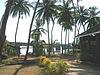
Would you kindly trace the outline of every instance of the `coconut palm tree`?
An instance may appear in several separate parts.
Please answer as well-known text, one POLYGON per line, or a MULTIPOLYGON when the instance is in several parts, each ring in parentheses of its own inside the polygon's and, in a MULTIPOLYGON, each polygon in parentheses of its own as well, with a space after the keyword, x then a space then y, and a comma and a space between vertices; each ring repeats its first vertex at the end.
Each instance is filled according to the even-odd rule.
MULTIPOLYGON (((68 34, 69 30, 72 30, 72 25, 74 24, 69 24, 71 23, 67 24, 66 23, 62 25, 64 29, 65 33, 65 47, 67 47, 67 42, 66 44, 67 38, 68 37, 68 43, 69 41, 69 34, 68 36, 69 33, 68 34)), ((65 54, 67 52, 65 49, 65 54)), ((69 51, 68 50, 68 52, 69 52, 69 51)))
POLYGON ((67 31, 69 30, 65 29, 65 54, 68 52, 66 51, 67 45, 67 34, 68 32, 67 31))
MULTIPOLYGON (((53 23, 51 31, 51 50, 53 50, 53 47, 52 49, 53 45, 53 31, 55 23, 53 19, 53 23)), ((53 52, 54 54, 54 51, 53 52)))
POLYGON ((87 29, 89 29, 96 25, 100 24, 100 17, 98 16, 100 13, 100 12, 99 10, 98 12, 96 7, 89 7, 88 12, 89 10, 89 17, 87 21, 88 24, 87 29))
POLYGON ((31 31, 33 23, 36 13, 36 11, 38 7, 40 0, 39 0, 36 2, 36 6, 35 6, 32 18, 31 24, 30 25, 28 38, 28 43, 26 53, 24 60, 28 59, 27 58, 29 47, 30 39, 31 35, 31 31))
MULTIPOLYGON (((68 26, 72 26, 73 25, 73 16, 72 13, 74 13, 72 12, 72 7, 69 7, 69 3, 68 2, 66 2, 63 0, 63 6, 60 5, 59 7, 59 10, 60 11, 58 16, 58 22, 62 26, 62 28, 64 28, 65 31, 66 31, 67 34, 67 29, 68 29, 68 26)), ((65 42, 66 42, 66 37, 67 35, 65 36, 65 42)), ((62 35, 62 32, 61 32, 61 35, 62 35)), ((63 53, 63 50, 62 50, 63 53)), ((65 43, 66 44, 66 43, 65 43)))
POLYGON ((42 33, 46 34, 47 30, 43 28, 43 25, 42 20, 38 19, 37 19, 36 20, 35 30, 34 28, 31 32, 32 39, 33 39, 38 42, 40 40, 40 36, 42 36, 42 33))
POLYGON ((0 35, 1 35, 0 38, 0 60, 2 60, 2 49, 6 38, 5 35, 6 26, 9 15, 10 11, 12 5, 14 0, 7 0, 6 10, 5 8, 5 10, 3 19, 1 24, 0 35))
POLYGON ((63 27, 61 29, 61 45, 62 55, 63 53, 63 46, 62 39, 63 27))
POLYGON ((33 7, 32 8, 34 7, 27 1, 23 0, 14 0, 14 2, 11 8, 10 15, 11 13, 12 17, 14 17, 18 16, 18 19, 15 33, 15 48, 16 46, 16 38, 18 29, 19 23, 20 18, 23 18, 23 15, 27 16, 28 15, 29 17, 30 13, 29 15, 30 11, 29 7, 33 7))
POLYGON ((55 4, 54 6, 54 1, 48 0, 43 0, 43 4, 39 9, 37 12, 37 14, 38 18, 42 18, 43 19, 43 23, 47 22, 47 26, 48 34, 48 43, 49 49, 48 47, 49 55, 50 57, 50 40, 49 29, 49 25, 50 21, 53 21, 53 14, 55 14, 55 9, 54 11, 55 4))
MULTIPOLYGON (((75 46, 74 47, 75 43, 76 31, 77 26, 76 22, 77 24, 76 16, 77 18, 77 9, 76 8, 73 0, 68 0, 68 2, 72 3, 72 5, 74 9, 74 24, 75 28, 74 31, 74 36, 73 49, 73 55, 74 57, 75 49, 74 50, 75 46)), ((77 0, 77 5, 78 3, 78 2, 81 0, 77 0)))
POLYGON ((88 14, 88 9, 86 9, 82 6, 80 6, 78 11, 79 13, 79 15, 77 16, 77 20, 78 26, 77 27, 78 35, 81 27, 82 26, 85 32, 86 29, 85 26, 87 21, 89 17, 88 16, 89 12, 88 14))
POLYGON ((42 20, 38 19, 36 19, 36 22, 35 29, 32 30, 31 35, 31 36, 33 40, 33 44, 34 48, 33 46, 34 50, 34 51, 37 57, 39 54, 39 50, 41 53, 40 48, 40 35, 41 37, 43 32, 45 35, 47 30, 43 28, 43 25, 42 20))

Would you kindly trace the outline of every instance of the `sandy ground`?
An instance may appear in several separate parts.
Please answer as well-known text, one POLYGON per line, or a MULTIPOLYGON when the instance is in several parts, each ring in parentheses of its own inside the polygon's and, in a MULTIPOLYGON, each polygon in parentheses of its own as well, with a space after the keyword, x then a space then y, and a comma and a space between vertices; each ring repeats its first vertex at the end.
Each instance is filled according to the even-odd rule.
POLYGON ((91 66, 80 64, 81 65, 77 65, 73 64, 75 65, 71 65, 71 67, 69 71, 68 75, 100 75, 100 68, 96 66, 96 67, 91 65, 91 66))
MULTIPOLYGON (((34 65, 30 64, 28 65, 13 65, 1 66, 0 69, 0 75, 39 75, 40 69, 38 66, 33 64, 34 65)), ((76 64, 74 60, 71 60, 65 59, 65 61, 69 62, 69 63, 71 67, 69 70, 69 73, 65 75, 100 75, 100 66, 97 66, 93 65, 95 66, 90 65, 80 64, 76 64)))

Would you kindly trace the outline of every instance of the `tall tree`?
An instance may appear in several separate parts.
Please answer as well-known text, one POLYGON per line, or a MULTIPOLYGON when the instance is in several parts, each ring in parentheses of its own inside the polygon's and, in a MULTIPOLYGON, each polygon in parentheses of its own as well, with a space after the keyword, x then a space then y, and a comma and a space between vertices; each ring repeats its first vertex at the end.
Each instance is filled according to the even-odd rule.
MULTIPOLYGON (((59 7, 60 11, 58 16, 58 20, 59 24, 63 27, 67 34, 67 32, 68 27, 72 26, 70 27, 72 27, 73 23, 73 14, 72 7, 69 6, 69 2, 68 1, 66 2, 63 0, 63 6, 60 5, 59 7)), ((65 37, 65 45, 66 43, 66 39, 67 35, 65 37)))
POLYGON ((54 54, 53 45, 53 32, 54 26, 55 24, 53 19, 53 23, 51 31, 51 50, 53 50, 53 54, 54 54))
POLYGON ((31 23, 30 25, 28 38, 28 43, 26 53, 24 60, 28 59, 27 58, 29 47, 30 39, 31 35, 31 31, 33 23, 35 17, 36 11, 38 7, 39 1, 41 0, 38 0, 34 9, 34 10, 31 23))
MULTIPOLYGON (((19 16, 18 17, 18 19, 15 33, 15 48, 16 46, 16 40, 17 34, 19 23, 20 18, 23 18, 23 15, 27 16, 28 15, 29 17, 30 13, 29 15, 30 11, 29 7, 33 7, 32 8, 34 7, 27 1, 23 0, 14 0, 14 4, 13 2, 10 13, 12 16, 13 17, 19 16)), ((18 55, 19 55, 19 54, 18 53, 18 55)))
POLYGON ((4 15, 1 25, 2 23, 2 26, 0 30, 0 36, 1 34, 0 39, 0 59, 2 59, 2 49, 6 38, 5 35, 6 26, 9 15, 10 11, 12 5, 14 0, 8 0, 4 14, 4 15))
POLYGON ((41 19, 36 19, 36 22, 35 29, 32 30, 31 33, 32 38, 38 42, 39 42, 40 38, 41 35, 42 37, 42 33, 46 34, 47 30, 43 28, 43 24, 41 19))
POLYGON ((48 43, 49 49, 48 47, 49 55, 50 57, 50 37, 49 32, 50 31, 49 28, 50 19, 52 22, 53 18, 52 20, 53 14, 55 13, 54 6, 55 8, 54 1, 48 0, 43 0, 43 4, 39 9, 37 12, 37 16, 40 18, 42 18, 44 23, 45 23, 45 20, 47 22, 47 26, 48 36, 48 43))
MULTIPOLYGON (((69 24, 64 23, 66 24, 63 24, 63 27, 65 31, 65 47, 68 47, 67 42, 66 44, 67 38, 68 36, 68 44, 69 42, 69 31, 72 30, 72 26, 74 25, 69 23, 69 24)), ((65 49, 65 54, 67 52, 65 49)), ((69 52, 69 51, 68 50, 68 52, 69 52)))
POLYGON ((67 45, 67 34, 68 32, 67 31, 69 30, 65 29, 65 55, 67 53, 67 49, 66 51, 67 45))
POLYGON ((64 52, 63 51, 63 47, 62 38, 63 28, 62 26, 61 33, 61 45, 62 55, 64 52))
POLYGON ((93 28, 92 27, 97 25, 100 24, 100 17, 98 16, 100 13, 100 12, 99 10, 98 12, 96 7, 89 7, 88 12, 89 10, 89 17, 87 21, 88 24, 87 29, 93 28))
MULTIPOLYGON (((76 8, 73 0, 69 0, 67 1, 71 2, 74 9, 74 27, 75 25, 74 33, 74 37, 73 50, 73 55, 74 57, 75 49, 75 41, 76 33, 76 29, 77 27, 76 22, 77 10, 76 8)), ((77 0, 77 4, 78 2, 79 1, 81 0, 77 0)))
POLYGON ((43 28, 43 25, 42 20, 38 19, 36 19, 36 22, 35 29, 32 30, 31 35, 31 36, 33 40, 34 51, 37 57, 39 54, 39 50, 41 53, 40 48, 40 35, 41 37, 43 32, 45 35, 47 30, 43 28), (34 42, 35 42, 35 43, 34 44, 34 42))
POLYGON ((86 9, 82 6, 80 6, 78 11, 79 13, 77 17, 77 23, 78 23, 77 27, 78 35, 81 27, 82 25, 84 32, 86 30, 85 26, 88 19, 88 13, 89 15, 88 10, 89 9, 86 9))

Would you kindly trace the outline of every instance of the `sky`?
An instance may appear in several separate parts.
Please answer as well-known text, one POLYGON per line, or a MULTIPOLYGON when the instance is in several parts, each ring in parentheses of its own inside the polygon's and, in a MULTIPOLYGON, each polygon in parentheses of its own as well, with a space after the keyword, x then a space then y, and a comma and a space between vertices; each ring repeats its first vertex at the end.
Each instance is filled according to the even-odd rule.
MULTIPOLYGON (((20 19, 18 31, 17 36, 17 42, 27 42, 28 40, 29 28, 31 21, 33 11, 31 11, 31 13, 29 14, 31 14, 29 18, 28 15, 26 19, 25 17, 22 19, 20 19)), ((6 28, 6 39, 9 41, 14 42, 15 36, 15 31, 17 23, 17 17, 15 18, 11 18, 13 17, 9 16, 6 28)), ((83 0, 80 4, 82 7, 83 5, 86 6, 88 8, 90 6, 95 6, 99 8, 100 8, 100 0, 83 0)), ((58 40, 59 43, 60 41, 60 35, 61 27, 60 26, 56 24, 54 28, 54 34, 53 32, 54 38, 52 39, 57 40, 58 40)), ((5 1, 7 0, 0 0, 0 20, 4 12, 5 8, 5 1)), ((70 33, 70 42, 74 41, 73 40, 74 34, 72 33, 70 33)), ((43 34, 41 38, 42 39, 46 41, 47 41, 47 35, 45 35, 43 34)), ((63 44, 64 42, 64 38, 65 40, 64 34, 66 33, 63 33, 63 44)), ((50 29, 52 25, 50 22, 50 29)), ((33 26, 35 24, 34 22, 33 26)), ((46 24, 45 27, 46 29, 46 24)))

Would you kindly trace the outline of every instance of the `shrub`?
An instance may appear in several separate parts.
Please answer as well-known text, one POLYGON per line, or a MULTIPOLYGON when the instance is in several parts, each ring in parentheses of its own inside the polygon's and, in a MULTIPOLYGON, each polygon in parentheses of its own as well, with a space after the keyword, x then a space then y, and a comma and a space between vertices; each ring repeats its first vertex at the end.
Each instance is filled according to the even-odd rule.
POLYGON ((10 59, 5 59, 7 60, 2 60, 2 63, 6 65, 11 64, 15 64, 16 62, 15 61, 10 59))
POLYGON ((45 66, 42 70, 42 75, 57 75, 57 71, 56 73, 57 69, 57 68, 55 64, 51 64, 53 65, 50 65, 46 67, 45 66))
POLYGON ((69 65, 67 63, 62 60, 61 60, 56 63, 50 64, 50 65, 43 68, 42 71, 42 75, 64 75, 67 70, 68 73, 69 65))
POLYGON ((47 58, 45 56, 41 56, 40 59, 40 63, 44 63, 42 62, 47 58))
POLYGON ((40 64, 46 66, 50 65, 51 64, 51 60, 48 58, 44 56, 41 56, 40 59, 40 64))
POLYGON ((67 71, 68 72, 69 67, 68 63, 64 62, 66 61, 61 60, 57 62, 56 65, 58 68, 58 75, 62 75, 67 71))

